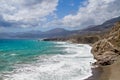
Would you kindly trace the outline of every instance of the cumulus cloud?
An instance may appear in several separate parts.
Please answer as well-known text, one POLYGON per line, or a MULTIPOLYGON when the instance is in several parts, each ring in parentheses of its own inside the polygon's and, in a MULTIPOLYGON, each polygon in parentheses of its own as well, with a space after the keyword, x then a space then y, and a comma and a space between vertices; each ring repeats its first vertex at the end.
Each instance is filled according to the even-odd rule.
POLYGON ((71 14, 67 15, 60 20, 56 20, 51 22, 52 25, 56 25, 58 24, 62 26, 73 27, 79 27, 83 28, 88 26, 91 25, 97 25, 103 23, 105 21, 115 17, 120 16, 120 0, 86 0, 88 1, 84 2, 82 8, 80 5, 79 11, 78 9, 77 14, 71 14))
POLYGON ((56 9, 56 7, 58 4, 58 0, 0 0, 0 16, 2 16, 4 20, 5 21, 14 22, 14 23, 24 25, 23 28, 25 25, 23 24, 28 24, 26 25, 31 24, 29 25, 33 24, 36 25, 41 23, 39 22, 43 23, 42 22, 46 21, 46 16, 50 16, 48 15, 53 14, 56 9))
POLYGON ((81 5, 76 13, 77 14, 69 14, 60 19, 58 19, 56 14, 55 12, 58 4, 58 0, 0 0, 0 26, 6 27, 7 26, 13 26, 22 27, 24 28, 32 26, 55 27, 63 27, 80 28, 84 28, 90 25, 97 25, 102 23, 105 21, 115 17, 120 16, 120 0, 85 0, 85 2, 81 5), (48 20, 51 15, 53 19, 54 17, 55 19, 48 20))

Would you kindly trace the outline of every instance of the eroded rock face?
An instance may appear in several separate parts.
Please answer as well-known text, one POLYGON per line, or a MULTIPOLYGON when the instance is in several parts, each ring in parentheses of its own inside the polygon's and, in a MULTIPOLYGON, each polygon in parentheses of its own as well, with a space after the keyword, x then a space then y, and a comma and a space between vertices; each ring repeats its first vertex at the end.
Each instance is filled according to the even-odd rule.
POLYGON ((110 65, 114 63, 120 55, 120 22, 116 23, 114 27, 110 30, 110 32, 106 38, 99 41, 93 44, 92 52, 94 56, 97 61, 97 64, 104 66, 106 65, 110 65))

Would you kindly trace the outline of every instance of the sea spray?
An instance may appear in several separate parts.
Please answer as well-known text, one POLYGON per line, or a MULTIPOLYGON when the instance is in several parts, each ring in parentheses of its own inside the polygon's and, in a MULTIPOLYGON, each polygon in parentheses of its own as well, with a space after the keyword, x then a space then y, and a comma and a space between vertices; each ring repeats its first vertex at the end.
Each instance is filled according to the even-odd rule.
MULTIPOLYGON (((45 49, 44 54, 40 54, 39 56, 34 57, 35 59, 36 60, 28 63, 16 63, 11 67, 15 68, 11 71, 5 72, 3 73, 5 74, 1 73, 3 80, 82 80, 92 75, 91 66, 90 62, 94 62, 93 55, 92 57, 91 51, 90 53, 91 47, 89 45, 83 44, 75 44, 64 42, 52 42, 52 44, 53 46, 48 48, 48 50, 46 50, 45 49)), ((39 43, 41 43, 40 41, 39 43)))

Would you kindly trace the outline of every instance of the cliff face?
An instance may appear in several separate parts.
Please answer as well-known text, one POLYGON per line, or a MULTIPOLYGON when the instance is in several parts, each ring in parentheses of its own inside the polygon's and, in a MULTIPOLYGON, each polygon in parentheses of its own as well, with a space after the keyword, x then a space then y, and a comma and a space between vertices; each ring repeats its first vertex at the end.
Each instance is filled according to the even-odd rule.
POLYGON ((109 32, 110 33, 106 34, 105 38, 100 40, 97 42, 93 44, 92 52, 94 56, 97 61, 97 64, 103 66, 110 65, 117 61, 120 56, 120 22, 117 22, 114 26, 109 32))

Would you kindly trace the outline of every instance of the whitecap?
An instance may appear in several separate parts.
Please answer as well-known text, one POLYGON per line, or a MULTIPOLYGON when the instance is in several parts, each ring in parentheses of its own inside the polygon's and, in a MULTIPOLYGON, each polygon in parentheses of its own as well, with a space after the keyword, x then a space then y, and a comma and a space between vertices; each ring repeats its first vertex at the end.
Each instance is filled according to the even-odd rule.
POLYGON ((4 77, 4 80, 82 80, 92 75, 91 67, 90 63, 96 61, 93 58, 93 56, 90 51, 91 49, 92 48, 88 45, 84 44, 79 44, 63 43, 58 43, 58 41, 56 45, 61 45, 57 47, 59 47, 63 46, 65 48, 61 50, 63 50, 65 54, 61 54, 47 55, 42 55, 38 57, 37 56, 38 60, 36 62, 29 64, 18 64, 14 66, 17 69, 14 69, 11 73, 4 75, 8 77, 4 77))

